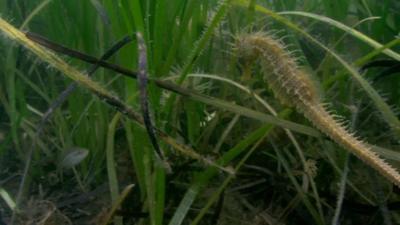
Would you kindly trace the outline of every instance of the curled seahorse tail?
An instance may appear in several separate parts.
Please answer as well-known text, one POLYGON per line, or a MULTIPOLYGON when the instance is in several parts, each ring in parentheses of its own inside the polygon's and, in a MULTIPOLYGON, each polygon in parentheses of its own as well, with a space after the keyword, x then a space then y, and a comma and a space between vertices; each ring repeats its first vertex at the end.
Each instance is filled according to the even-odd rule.
POLYGON ((359 158, 371 166, 384 176, 391 181, 400 188, 400 173, 394 168, 390 165, 376 153, 371 150, 371 148, 362 141, 361 141, 352 133, 342 125, 337 122, 333 117, 321 104, 316 103, 314 104, 309 104, 304 107, 299 107, 306 117, 319 129, 326 134, 332 139, 343 147, 347 149, 359 158))

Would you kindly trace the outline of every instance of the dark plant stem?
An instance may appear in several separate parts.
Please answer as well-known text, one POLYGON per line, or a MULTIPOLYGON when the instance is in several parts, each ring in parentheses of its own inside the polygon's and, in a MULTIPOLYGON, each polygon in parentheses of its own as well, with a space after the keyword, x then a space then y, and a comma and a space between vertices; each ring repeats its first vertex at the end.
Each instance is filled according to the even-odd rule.
POLYGON ((148 77, 147 66, 147 50, 145 42, 141 33, 139 31, 136 36, 137 37, 138 47, 139 58, 138 67, 139 70, 137 76, 138 80, 138 84, 140 95, 140 100, 142 115, 145 127, 150 140, 154 148, 156 155, 159 159, 163 161, 166 166, 170 171, 170 166, 166 162, 164 155, 160 148, 158 141, 156 137, 149 110, 149 104, 147 90, 148 77))
MULTIPOLYGON (((305 134, 316 137, 320 137, 320 133, 313 128, 301 125, 259 112, 237 105, 205 95, 196 92, 167 81, 156 79, 148 78, 148 81, 152 82, 159 87, 172 92, 179 94, 184 97, 192 99, 212 106, 220 108, 248 117, 260 120, 260 119, 265 122, 280 126, 286 128, 305 134)), ((30 33, 26 33, 26 36, 31 40, 59 53, 67 55, 71 57, 77 58, 88 63, 95 64, 134 79, 137 79, 137 72, 125 68, 94 57, 62 46, 36 34, 30 33), (54 48, 50 46, 56 46, 54 48)))

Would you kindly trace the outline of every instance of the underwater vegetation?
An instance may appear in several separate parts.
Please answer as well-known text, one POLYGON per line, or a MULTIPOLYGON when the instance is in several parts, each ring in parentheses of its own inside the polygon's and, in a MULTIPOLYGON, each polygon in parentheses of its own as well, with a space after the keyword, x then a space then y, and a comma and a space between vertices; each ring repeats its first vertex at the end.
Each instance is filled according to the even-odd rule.
POLYGON ((400 104, 400 50, 400 2, 389 0, 335 1, 331 0, 283 1, 253 0, 135 0, 131 1, 119 0, 64 1, 60 0, 3 0, 0 6, 0 224, 114 224, 118 225, 139 224, 370 224, 400 224, 399 209, 400 179, 399 168, 400 122, 398 112, 400 104))

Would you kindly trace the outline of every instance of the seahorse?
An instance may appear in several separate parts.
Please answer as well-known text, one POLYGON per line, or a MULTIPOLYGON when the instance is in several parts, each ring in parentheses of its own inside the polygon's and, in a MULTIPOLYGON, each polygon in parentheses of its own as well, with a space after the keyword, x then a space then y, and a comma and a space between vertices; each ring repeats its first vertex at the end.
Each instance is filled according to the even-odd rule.
POLYGON ((282 41, 264 33, 255 33, 251 34, 240 35, 236 38, 235 47, 239 57, 252 62, 256 61, 260 63, 265 82, 269 85, 274 95, 284 104, 294 107, 300 112, 317 128, 324 133, 341 146, 348 150, 376 170, 393 183, 400 188, 400 173, 383 159, 376 153, 372 151, 370 147, 353 133, 349 131, 344 124, 336 119, 337 115, 330 113, 324 105, 316 85, 309 75, 301 69, 296 60, 286 49, 282 41))

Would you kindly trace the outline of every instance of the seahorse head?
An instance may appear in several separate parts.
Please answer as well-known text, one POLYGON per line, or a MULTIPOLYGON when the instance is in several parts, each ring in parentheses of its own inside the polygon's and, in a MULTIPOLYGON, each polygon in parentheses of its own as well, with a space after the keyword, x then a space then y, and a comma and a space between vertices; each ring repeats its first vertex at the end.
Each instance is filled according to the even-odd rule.
POLYGON ((238 35, 235 39, 234 49, 238 56, 241 61, 248 62, 252 62, 258 58, 261 52, 257 44, 257 38, 254 34, 252 35, 247 34, 238 35))

